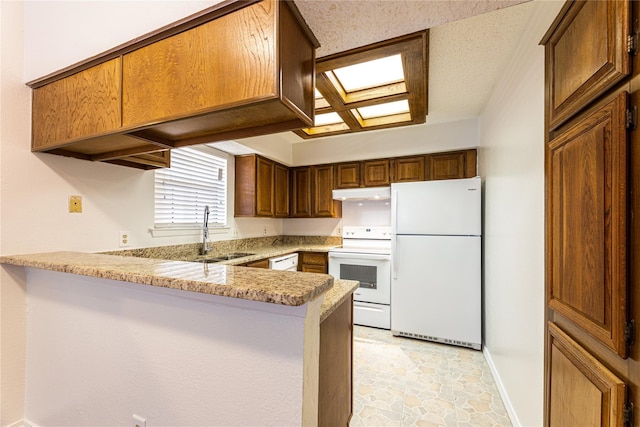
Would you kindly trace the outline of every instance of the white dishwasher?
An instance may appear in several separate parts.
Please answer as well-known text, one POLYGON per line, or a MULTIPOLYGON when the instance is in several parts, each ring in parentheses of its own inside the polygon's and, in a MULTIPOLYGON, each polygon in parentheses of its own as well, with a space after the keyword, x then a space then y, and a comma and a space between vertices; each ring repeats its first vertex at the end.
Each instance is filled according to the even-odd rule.
POLYGON ((289 271, 297 271, 298 261, 298 256, 297 252, 292 254, 289 254, 278 257, 272 258, 269 261, 269 268, 274 270, 289 271))

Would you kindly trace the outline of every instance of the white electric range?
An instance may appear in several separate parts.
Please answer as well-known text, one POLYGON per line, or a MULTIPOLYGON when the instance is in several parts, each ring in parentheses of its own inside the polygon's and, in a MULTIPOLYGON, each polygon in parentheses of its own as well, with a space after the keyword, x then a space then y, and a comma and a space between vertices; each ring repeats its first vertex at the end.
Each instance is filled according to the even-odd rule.
POLYGON ((329 250, 329 273, 338 279, 355 280, 360 281, 360 286, 354 293, 354 324, 390 329, 391 271, 391 226, 345 226, 342 233, 343 241, 342 247, 329 250))

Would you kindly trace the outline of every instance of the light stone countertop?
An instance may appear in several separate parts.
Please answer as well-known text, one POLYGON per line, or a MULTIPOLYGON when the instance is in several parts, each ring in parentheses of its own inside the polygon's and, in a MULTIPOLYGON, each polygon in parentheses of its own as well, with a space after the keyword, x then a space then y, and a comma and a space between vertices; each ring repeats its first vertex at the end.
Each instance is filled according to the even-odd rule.
POLYGON ((359 287, 359 281, 336 279, 334 282, 334 286, 326 293, 321 308, 320 324, 337 308, 349 298, 353 292, 359 287))
MULTIPOLYGON (((54 252, 47 253, 7 256, 0 257, 0 263, 55 271, 162 287, 255 301, 294 306, 301 305, 317 297, 332 288, 334 281, 332 276, 326 274, 293 272, 283 272, 265 269, 238 267, 218 263, 212 264, 112 255, 71 252, 54 252)), ((341 286, 342 291, 335 295, 339 300, 347 296, 341 286)), ((244 257, 242 262, 248 261, 244 257)))

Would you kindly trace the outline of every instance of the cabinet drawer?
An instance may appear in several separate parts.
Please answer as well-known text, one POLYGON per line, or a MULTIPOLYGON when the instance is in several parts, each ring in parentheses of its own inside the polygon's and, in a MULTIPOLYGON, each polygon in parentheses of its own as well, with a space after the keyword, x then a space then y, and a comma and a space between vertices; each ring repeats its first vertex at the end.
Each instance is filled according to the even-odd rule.
POLYGON ((327 263, 327 254, 319 252, 301 252, 300 254, 302 259, 301 263, 303 264, 326 265, 327 263))

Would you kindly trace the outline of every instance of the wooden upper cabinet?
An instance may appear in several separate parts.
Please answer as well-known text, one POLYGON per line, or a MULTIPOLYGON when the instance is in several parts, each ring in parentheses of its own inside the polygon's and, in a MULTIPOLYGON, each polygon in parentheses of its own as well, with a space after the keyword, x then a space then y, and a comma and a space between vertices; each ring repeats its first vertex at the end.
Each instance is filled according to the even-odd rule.
POLYGON ((275 216, 274 202, 275 186, 275 181, 274 170, 275 172, 274 162, 256 155, 256 168, 257 172, 256 189, 256 216, 263 216, 270 217, 275 216))
POLYGON ((332 192, 334 187, 333 182, 333 165, 322 165, 311 167, 312 175, 312 183, 313 187, 312 194, 312 201, 313 217, 341 217, 341 202, 333 200, 333 196, 332 192))
POLYGON ((307 166, 305 167, 298 167, 290 169, 290 217, 301 217, 303 218, 312 216, 312 203, 311 166, 307 166))
POLYGON ((424 156, 411 156, 413 157, 397 158, 392 160, 392 182, 406 182, 421 181, 425 180, 425 160, 424 156))
POLYGON ((552 427, 581 426, 601 426, 624 427, 624 409, 626 390, 625 383, 572 339, 555 324, 548 323, 548 345, 547 352, 548 368, 552 378, 547 384, 547 393, 545 393, 547 411, 545 425, 552 427))
POLYGON ((277 63, 275 29, 277 16, 272 9, 277 6, 270 1, 265 1, 136 50, 123 56, 123 126, 132 126, 146 124, 154 121, 172 119, 227 106, 242 104, 275 96, 278 90, 275 76, 277 63))
POLYGON ((274 183, 275 187, 274 204, 274 209, 275 217, 279 217, 283 218, 289 216, 289 169, 285 166, 275 163, 274 166, 274 183))
POLYGON ((318 42, 299 15, 293 2, 264 0, 259 2, 225 1, 179 21, 49 76, 27 83, 33 90, 33 149, 95 161, 102 161, 148 168, 168 164, 164 155, 151 154, 185 146, 293 130, 312 125, 314 112, 315 52, 318 42))
POLYGON ((547 297, 549 307, 576 324, 621 357, 627 357, 625 334, 628 300, 627 263, 627 140, 625 124, 627 93, 623 92, 594 112, 578 122, 548 144, 547 163, 547 297))
POLYGON ((360 187, 361 183, 361 162, 348 162, 346 163, 340 163, 335 165, 336 171, 336 182, 335 189, 341 189, 356 188, 360 187))
POLYGON ((390 185, 390 162, 387 158, 382 160, 363 161, 363 184, 365 187, 386 186, 390 185))
POLYGON ((630 33, 630 15, 631 1, 584 1, 567 2, 542 41, 545 46, 546 64, 546 86, 548 106, 548 118, 549 130, 553 130, 602 94, 630 73, 630 61, 627 49, 627 37, 630 33))
POLYGON ((32 121, 32 149, 37 152, 50 148, 56 148, 89 137, 97 136, 112 132, 120 128, 121 104, 121 58, 115 58, 74 74, 66 78, 49 83, 33 90, 32 121))
POLYGON ((427 176, 429 180, 456 179, 465 178, 465 154, 462 152, 455 152, 453 153, 434 154, 427 157, 427 176))
POLYGON ((260 156, 252 155, 235 156, 235 216, 264 217, 288 217, 288 168, 278 163, 260 156))

